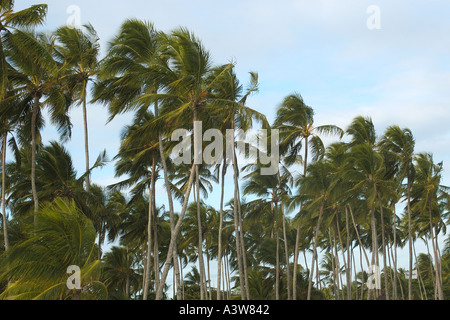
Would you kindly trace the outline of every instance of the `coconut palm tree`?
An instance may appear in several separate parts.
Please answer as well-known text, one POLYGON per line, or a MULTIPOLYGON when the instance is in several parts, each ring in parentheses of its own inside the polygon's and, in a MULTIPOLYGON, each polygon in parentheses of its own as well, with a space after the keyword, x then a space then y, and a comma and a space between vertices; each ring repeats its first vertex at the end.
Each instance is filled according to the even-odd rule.
POLYGON ((109 299, 113 299, 126 300, 131 298, 131 295, 136 294, 136 291, 141 287, 140 282, 141 276, 135 268, 136 260, 137 256, 126 247, 120 247, 114 246, 104 255, 104 263, 102 275, 103 282, 108 288, 108 295, 109 299))
MULTIPOLYGON (((314 121, 314 110, 310 107, 306 105, 301 95, 296 93, 286 97, 278 109, 274 127, 280 130, 280 150, 281 154, 285 155, 283 159, 287 166, 289 166, 300 161, 303 163, 303 175, 306 175, 309 154, 311 152, 313 156, 313 160, 317 160, 324 156, 325 148, 319 135, 335 135, 342 137, 344 133, 342 129, 334 125, 329 125, 315 126, 314 121), (302 160, 301 158, 300 151, 304 146, 304 155, 302 160)), ((298 253, 300 238, 300 225, 298 225, 298 235, 294 251, 293 290, 293 296, 296 300, 296 275, 298 268, 298 253)))
POLYGON ((96 260, 94 252, 96 233, 93 225, 76 206, 74 201, 57 199, 52 203, 45 205, 37 214, 39 218, 36 223, 31 222, 27 227, 27 237, 9 250, 2 260, 2 271, 1 278, 9 281, 8 288, 0 295, 9 299, 26 299, 42 300, 55 299, 61 300, 96 299, 107 299, 107 290, 105 285, 99 281, 100 275, 100 261, 96 260), (67 274, 69 266, 78 266, 80 270, 80 289, 68 289, 67 284, 68 278, 67 274))
MULTIPOLYGON (((411 189, 414 177, 414 167, 413 163, 414 155, 414 147, 415 143, 412 131, 406 128, 402 129, 398 126, 395 125, 388 128, 385 133, 379 144, 381 152, 387 152, 394 156, 400 168, 398 178, 401 181, 405 179, 407 180, 406 191, 408 219, 408 231, 409 253, 409 274, 412 274, 413 258, 412 248, 413 244, 411 224, 411 189)), ((408 286, 409 300, 412 300, 412 277, 409 277, 408 286)))
POLYGON ((72 102, 64 87, 64 84, 61 78, 63 68, 54 58, 55 39, 42 34, 33 34, 25 32, 15 32, 10 34, 5 45, 7 52, 15 52, 7 58, 13 68, 9 73, 11 83, 13 87, 15 96, 20 100, 32 103, 31 132, 31 184, 34 207, 34 212, 37 212, 39 207, 38 191, 36 187, 36 153, 37 139, 36 125, 38 114, 43 107, 48 106, 51 121, 56 125, 63 139, 69 139, 71 132, 71 124, 68 115, 68 108, 72 102))
POLYGON ((9 68, 7 58, 7 53, 5 50, 5 46, 4 42, 9 40, 12 30, 20 34, 22 28, 28 28, 37 26, 43 24, 46 17, 48 6, 45 4, 39 4, 33 5, 26 9, 19 11, 14 11, 14 0, 4 0, 0 2, 0 82, 0 101, 4 99, 8 85, 8 70, 9 68))
POLYGON ((8 218, 6 212, 6 156, 8 145, 11 147, 14 152, 15 159, 17 166, 20 166, 20 154, 17 142, 14 135, 15 131, 19 129, 21 120, 22 117, 29 105, 23 105, 19 100, 8 98, 0 103, 0 122, 2 125, 0 131, 0 137, 2 142, 1 153, 1 171, 2 175, 1 182, 1 203, 2 211, 1 211, 3 227, 4 242, 5 252, 9 247, 8 232, 7 228, 8 218), (11 137, 8 142, 8 135, 11 135, 11 137), (15 108, 12 105, 14 104, 15 108))
POLYGON ((86 191, 89 192, 90 183, 89 170, 90 166, 89 155, 88 123, 87 114, 87 92, 88 84, 94 80, 99 70, 99 63, 98 58, 100 49, 98 36, 93 26, 89 24, 84 26, 84 30, 65 26, 61 27, 56 31, 56 35, 58 46, 56 51, 61 63, 65 66, 64 74, 64 80, 68 83, 69 89, 75 96, 74 101, 82 105, 85 143, 85 157, 86 183, 86 191))
POLYGON ((415 182, 413 183, 411 192, 412 196, 412 210, 417 212, 419 221, 428 221, 428 227, 429 235, 432 245, 435 266, 436 286, 437 295, 439 300, 444 300, 444 295, 442 284, 442 278, 441 273, 439 248, 437 239, 439 230, 443 224, 443 209, 440 203, 446 197, 447 187, 441 185, 442 173, 442 163, 436 164, 433 161, 433 156, 428 153, 419 153, 415 159, 415 182))
POLYGON ((307 212, 312 213, 311 220, 313 222, 317 216, 317 222, 314 229, 313 254, 309 279, 307 300, 310 300, 312 291, 312 281, 316 259, 318 259, 317 251, 319 234, 325 209, 329 204, 333 202, 333 197, 336 192, 337 194, 336 182, 334 178, 331 174, 332 166, 326 161, 319 161, 309 165, 306 175, 303 176, 297 181, 300 186, 299 192, 304 201, 308 200, 308 205, 304 207, 307 212))
MULTIPOLYGON (((260 165, 250 165, 243 168, 249 172, 244 178, 243 195, 254 195, 258 198, 247 203, 246 206, 250 211, 247 216, 248 220, 256 222, 257 221, 266 220, 269 228, 268 234, 270 234, 270 238, 275 238, 276 243, 275 266, 275 299, 279 301, 280 295, 280 282, 280 252, 279 248, 282 229, 285 231, 284 217, 281 213, 281 207, 285 205, 287 199, 290 195, 290 186, 293 182, 289 172, 285 171, 278 180, 278 175, 265 175, 261 174, 260 165), (262 215, 266 215, 269 217, 263 218, 262 215)), ((287 243, 286 232, 283 232, 284 238, 284 242, 287 243)), ((285 262, 287 268, 289 264, 288 255, 285 262)))

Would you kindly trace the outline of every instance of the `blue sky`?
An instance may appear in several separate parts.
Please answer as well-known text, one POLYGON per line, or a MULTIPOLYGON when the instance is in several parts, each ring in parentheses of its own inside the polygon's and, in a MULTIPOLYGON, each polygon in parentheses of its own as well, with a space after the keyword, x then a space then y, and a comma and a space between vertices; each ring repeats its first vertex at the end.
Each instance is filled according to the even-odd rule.
MULTIPOLYGON (((246 84, 249 70, 259 72, 260 92, 249 100, 248 104, 266 114, 272 120, 278 105, 289 94, 297 92, 316 110, 316 124, 335 124, 345 129, 356 115, 371 116, 376 126, 378 135, 382 135, 387 126, 394 124, 410 128, 416 139, 416 152, 433 152, 436 162, 444 161, 444 184, 449 185, 450 155, 450 59, 450 21, 448 17, 450 2, 435 0, 398 0, 394 1, 376 0, 285 0, 279 1, 253 0, 208 1, 204 0, 128 1, 44 0, 39 1, 23 0, 16 2, 16 9, 43 2, 49 3, 49 12, 45 29, 51 31, 66 23, 70 15, 67 10, 70 5, 79 6, 82 24, 90 22, 99 33, 103 52, 125 18, 139 18, 153 22, 156 28, 167 32, 181 25, 193 31, 210 51, 214 61, 218 64, 235 60, 240 81, 246 84), (371 14, 366 11, 371 4, 380 7, 381 29, 369 30, 366 23, 371 14)), ((104 148, 112 158, 118 149, 120 131, 130 120, 130 116, 121 116, 106 126, 107 113, 105 107, 92 105, 89 110, 90 148, 92 161, 104 148)), ((71 116, 74 124, 73 138, 67 145, 73 156, 75 165, 81 174, 84 167, 82 119, 81 109, 74 109, 71 116)), ((115 181, 113 166, 109 166, 94 173, 93 181, 104 186, 115 181)), ((43 136, 48 140, 57 139, 56 131, 49 124, 43 136)), ((218 198, 218 186, 209 199, 214 203, 218 198)), ((161 197, 166 197, 160 186, 161 197)))

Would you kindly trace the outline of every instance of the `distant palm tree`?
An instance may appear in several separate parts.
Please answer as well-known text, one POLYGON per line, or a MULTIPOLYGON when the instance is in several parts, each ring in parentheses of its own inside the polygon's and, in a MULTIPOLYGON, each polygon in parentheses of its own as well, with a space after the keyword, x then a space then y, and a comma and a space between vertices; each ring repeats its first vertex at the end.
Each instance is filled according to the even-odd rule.
POLYGON ((130 295, 136 292, 140 287, 140 283, 141 275, 139 275, 134 267, 136 256, 133 252, 130 252, 127 247, 115 247, 117 246, 111 248, 109 252, 106 253, 104 257, 104 264, 102 272, 102 278, 109 291, 109 299, 114 298, 122 300, 123 299, 130 299, 130 295))

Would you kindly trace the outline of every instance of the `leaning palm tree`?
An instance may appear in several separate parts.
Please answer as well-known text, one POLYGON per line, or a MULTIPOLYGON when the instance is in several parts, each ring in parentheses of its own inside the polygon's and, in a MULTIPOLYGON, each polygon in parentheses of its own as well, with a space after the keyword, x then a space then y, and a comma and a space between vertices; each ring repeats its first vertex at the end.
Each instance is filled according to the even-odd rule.
POLYGON ((11 31, 20 32, 20 28, 28 28, 40 25, 44 22, 47 12, 48 5, 44 4, 39 4, 33 5, 26 9, 19 11, 13 11, 14 4, 14 0, 2 0, 0 3, 0 101, 4 99, 8 84, 8 69, 7 54, 5 50, 4 43, 10 37, 11 31))
POLYGON ((0 279, 8 281, 9 285, 0 298, 24 300, 56 299, 62 300, 97 299, 107 299, 107 290, 104 284, 99 281, 100 275, 100 261, 95 259, 94 253, 96 233, 93 225, 76 206, 73 201, 58 199, 52 203, 46 204, 38 213, 39 218, 36 223, 31 222, 26 226, 27 234, 25 239, 12 247, 2 261, 2 272, 0 279), (67 272, 72 265, 80 268, 79 288, 68 289, 67 285, 68 279, 67 272))
MULTIPOLYGON (((306 105, 300 94, 292 94, 285 98, 277 111, 277 117, 274 124, 274 128, 280 129, 280 153, 284 155, 284 161, 288 167, 299 161, 303 163, 303 175, 306 175, 309 153, 312 153, 314 162, 324 156, 325 149, 324 145, 319 135, 336 135, 341 138, 344 134, 343 130, 334 125, 330 125, 314 126, 314 110, 310 107, 306 105), (304 147, 304 155, 302 160, 300 152, 304 147)), ((293 296, 296 300, 297 277, 298 263, 298 255, 300 239, 300 225, 298 225, 297 236, 294 253, 293 288, 293 296)))
POLYGON ((62 71, 62 67, 54 58, 55 38, 49 38, 43 34, 35 34, 23 32, 15 32, 10 35, 5 46, 10 54, 8 60, 11 64, 13 68, 9 73, 11 83, 14 89, 14 93, 20 100, 32 103, 31 130, 31 183, 34 206, 34 212, 37 212, 39 208, 39 203, 36 186, 36 165, 35 167, 36 156, 37 136, 36 123, 38 115, 43 107, 47 106, 49 110, 51 120, 57 127, 64 140, 70 137, 71 129, 71 124, 68 115, 68 108, 71 103, 70 98, 64 88, 64 84, 61 80, 62 71))
MULTIPOLYGON (((163 43, 163 35, 154 28, 152 24, 147 22, 133 19, 123 22, 119 34, 111 41, 108 54, 103 62, 100 75, 100 80, 94 88, 94 101, 99 101, 108 104, 109 111, 111 120, 119 114, 137 110, 140 115, 150 111, 152 104, 154 108, 153 117, 158 117, 161 107, 158 99, 154 99, 152 95, 157 95, 162 85, 160 77, 160 73, 168 70, 162 53, 163 43)), ((175 229, 173 202, 170 182, 168 178, 168 172, 162 134, 171 128, 155 126, 154 122, 140 123, 142 137, 139 141, 143 142, 140 149, 141 155, 149 149, 159 150, 159 156, 164 174, 164 178, 169 205, 169 212, 172 229, 175 229), (156 143, 150 145, 145 139, 153 141, 148 135, 157 135, 156 143)), ((178 266, 176 254, 174 260, 175 270, 178 266)), ((146 299, 146 290, 143 299, 146 299)))
POLYGON ((98 36, 91 24, 83 26, 85 30, 73 28, 66 26, 59 28, 56 32, 57 41, 59 45, 56 51, 61 61, 65 65, 64 78, 70 87, 69 89, 75 96, 75 101, 82 105, 84 129, 85 147, 85 159, 86 181, 86 191, 89 192, 90 183, 89 170, 90 166, 89 155, 89 148, 87 110, 87 89, 89 82, 93 81, 99 70, 99 64, 98 57, 100 49, 98 36))

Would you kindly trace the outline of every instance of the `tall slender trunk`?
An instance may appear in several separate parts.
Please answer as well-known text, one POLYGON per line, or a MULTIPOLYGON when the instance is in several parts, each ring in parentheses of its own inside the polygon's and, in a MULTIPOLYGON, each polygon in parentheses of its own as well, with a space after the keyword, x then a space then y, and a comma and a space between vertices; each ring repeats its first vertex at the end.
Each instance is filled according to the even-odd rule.
POLYGON ((218 261, 217 284, 217 300, 221 300, 221 284, 222 256, 222 250, 223 252, 222 245, 223 214, 224 192, 224 183, 226 171, 226 156, 224 156, 222 167, 221 182, 221 196, 220 201, 219 220, 218 243, 218 261))
MULTIPOLYGON (((412 246, 413 242, 412 235, 411 212, 411 179, 408 173, 407 182, 407 200, 408 222, 408 228, 409 250, 409 272, 410 276, 412 274, 413 262, 413 253, 412 246)), ((412 281, 411 276, 408 282, 408 298, 409 300, 413 300, 412 293, 412 281)))
POLYGON ((333 232, 333 244, 335 263, 335 274, 337 286, 337 299, 340 300, 340 283, 342 283, 342 281, 340 281, 340 271, 339 273, 340 267, 339 258, 338 253, 336 237, 336 232, 333 232))
POLYGON ((275 274, 275 278, 276 282, 275 287, 275 299, 278 300, 280 299, 280 258, 279 260, 280 246, 279 240, 278 227, 275 233, 276 239, 276 257, 275 274))
POLYGON ((198 253, 199 268, 200 282, 200 300, 205 300, 205 277, 204 270, 203 251, 202 224, 200 202, 200 195, 199 191, 200 187, 199 180, 199 174, 198 165, 195 166, 196 178, 196 187, 197 217, 198 239, 198 249, 197 247, 198 253))
POLYGON ((159 239, 158 226, 156 206, 156 186, 155 188, 156 180, 156 156, 154 155, 153 157, 155 161, 153 166, 152 171, 154 170, 155 174, 151 182, 152 186, 152 195, 151 193, 152 201, 151 200, 153 223, 152 221, 153 229, 153 238, 154 236, 153 252, 154 264, 153 262, 155 281, 155 286, 159 285, 160 278, 159 277, 160 273, 159 254, 159 239))
POLYGON ((148 211, 147 234, 147 239, 146 260, 144 273, 143 286, 143 300, 147 300, 148 296, 149 287, 150 281, 151 259, 152 243, 152 232, 153 210, 153 188, 154 186, 153 181, 155 177, 154 172, 156 165, 156 160, 154 157, 152 163, 151 181, 149 191, 149 202, 148 211))
MULTIPOLYGON (((336 216, 336 220, 338 235, 339 243, 340 243, 343 260, 344 268, 346 272, 346 276, 347 286, 350 277, 349 274, 349 265, 348 267, 349 262, 345 257, 344 247, 341 233, 340 229, 339 218, 337 214, 336 216)), ((350 289, 348 289, 352 286, 348 286, 347 288, 348 292, 347 291, 347 296, 348 298, 348 293, 350 289)), ((344 301, 344 292, 342 292, 343 299, 344 301)), ((342 284, 342 288, 344 286, 343 282, 342 284)))
MULTIPOLYGON (((84 81, 83 86, 83 93, 84 91, 83 98, 83 103, 82 107, 83 111, 84 136, 85 152, 85 168, 86 172, 89 172, 90 166, 89 153, 89 145, 88 130, 87 109, 87 95, 86 93, 87 83, 88 82, 84 81)), ((90 172, 86 176, 86 192, 90 193, 90 172)))
POLYGON ((314 240, 313 249, 313 253, 311 269, 309 276, 309 282, 308 287, 307 300, 311 300, 312 285, 312 281, 314 270, 314 263, 316 258, 317 260, 317 250, 316 252, 318 241, 318 235, 321 223, 323 212, 324 205, 323 203, 320 207, 319 211, 319 215, 317 223, 315 230, 314 240))
POLYGON ((5 132, 3 137, 2 148, 1 163, 2 167, 2 171, 1 194, 1 199, 2 213, 3 225, 4 247, 4 248, 6 252, 9 248, 9 241, 7 225, 6 206, 5 190, 6 186, 6 163, 7 141, 7 132, 5 132))
POLYGON ((231 139, 232 143, 231 147, 232 153, 231 153, 233 169, 234 185, 234 201, 233 206, 234 224, 235 230, 236 252, 238 264, 239 275, 241 295, 241 299, 244 300, 248 299, 245 288, 244 283, 245 285, 244 268, 243 266, 244 262, 242 244, 241 244, 243 237, 241 237, 242 228, 241 221, 238 210, 239 209, 238 202, 240 202, 240 197, 239 192, 237 160, 236 156, 235 147, 235 128, 234 121, 231 122, 232 135, 231 139))
MULTIPOLYGON (((291 294, 291 278, 289 262, 289 256, 286 226, 286 219, 284 211, 283 203, 280 203, 280 208, 282 219, 283 234, 284 242, 285 257, 286 265, 287 289, 287 299, 290 300, 292 299, 291 294)), ((280 170, 278 169, 277 175, 278 179, 278 183, 281 189, 281 181, 280 170)), ((279 162, 278 165, 279 167, 279 162)))
MULTIPOLYGON (((168 177, 168 173, 166 159, 163 142, 162 135, 160 131, 158 134, 158 139, 160 159, 163 170, 164 182, 168 199, 170 225, 171 233, 175 226, 174 215, 174 208, 172 194, 170 188, 170 182, 168 177)), ((182 268, 178 260, 177 245, 175 242, 173 256, 173 261, 175 272, 177 275, 177 300, 181 300, 182 296, 182 276, 180 276, 180 268, 182 268)), ((158 103, 154 103, 154 113, 156 119, 159 116, 158 103)))
POLYGON ((437 235, 438 234, 434 235, 434 226, 432 218, 431 202, 429 205, 430 232, 433 251, 435 264, 436 288, 437 294, 439 300, 444 300, 443 288, 442 287, 442 282, 440 274, 440 263, 437 250, 438 250, 437 245, 434 240, 435 236, 437 239, 437 235))
MULTIPOLYGON (((276 240, 275 267, 275 300, 279 300, 280 286, 279 279, 280 281, 280 267, 279 254, 280 250, 279 237, 279 233, 278 218, 277 205, 276 201, 271 203, 271 208, 274 219, 275 236, 276 240)), ((272 198, 273 197, 275 197, 275 190, 273 190, 272 198)))
MULTIPOLYGON (((372 242, 372 252, 371 265, 377 267, 379 266, 378 261, 378 254, 377 233, 376 228, 375 209, 373 205, 372 204, 371 213, 371 222, 372 242)), ((378 298, 379 294, 378 292, 378 288, 374 288, 376 289, 369 290, 369 297, 370 293, 374 293, 374 299, 378 298)), ((374 270, 373 268, 372 266, 372 270, 374 270)), ((378 281, 375 282, 378 283, 378 281)))
POLYGON ((346 207, 345 206, 346 224, 347 242, 346 247, 347 245, 347 253, 348 269, 346 269, 347 285, 347 298, 348 300, 352 300, 352 288, 351 271, 352 267, 351 258, 351 252, 350 247, 351 249, 350 240, 350 232, 349 223, 348 208, 346 207))
POLYGON ((395 205, 394 203, 393 208, 393 213, 394 211, 393 220, 393 228, 394 226, 393 234, 394 240, 393 238, 394 254, 393 260, 394 266, 394 277, 393 288, 394 286, 393 295, 393 299, 396 300, 398 299, 397 284, 397 278, 398 274, 397 269, 397 231, 396 233, 397 227, 396 229, 397 219, 395 205))
MULTIPOLYGON (((299 251, 300 237, 300 223, 297 227, 296 233, 296 237, 294 253, 293 279, 293 300, 297 300, 297 284, 298 262, 299 251)), ((308 147, 308 139, 306 136, 305 141, 305 150, 303 172, 304 177, 306 174, 307 167, 308 147)), ((303 206, 302 202, 300 205, 300 212, 302 212, 303 206)))
MULTIPOLYGON (((415 259, 417 262, 417 266, 416 266, 419 283, 419 288, 421 288, 421 284, 423 289, 425 300, 428 300, 427 297, 426 289, 424 284, 422 280, 421 282, 422 277, 421 276, 421 272, 418 261, 415 248, 415 244, 413 247, 413 250, 415 259)), ((423 301, 423 296, 422 299, 423 301)))
POLYGON ((389 300, 388 276, 387 272, 388 272, 387 268, 386 253, 385 232, 384 216, 384 212, 382 200, 380 194, 381 193, 378 193, 378 197, 380 209, 381 219, 382 239, 382 250, 383 258, 384 276, 385 290, 385 294, 386 300, 389 300))
MULTIPOLYGON (((240 195, 239 184, 236 185, 237 193, 237 200, 238 214, 240 233, 239 232, 240 239, 241 253, 243 264, 244 280, 246 299, 250 301, 249 281, 248 274, 247 257, 244 238, 242 211, 241 210, 240 195)), ((237 158, 235 158, 236 164, 236 170, 238 170, 237 162, 237 158)))
POLYGON ((187 189, 184 199, 183 205, 178 219, 174 229, 171 232, 171 239, 169 245, 168 252, 165 263, 160 282, 156 292, 156 300, 161 300, 163 292, 163 288, 168 274, 176 242, 181 226, 183 219, 185 215, 194 178, 195 174, 195 164, 193 164, 188 182, 187 189))
POLYGON ((36 226, 37 218, 37 212, 39 208, 39 203, 36 186, 36 128, 36 124, 37 114, 39 106, 39 96, 34 97, 34 101, 32 113, 31 126, 31 135, 32 139, 31 144, 31 184, 32 194, 34 205, 34 223, 36 226))
MULTIPOLYGON (((370 264, 369 259, 364 247, 362 243, 361 237, 360 237, 358 229, 356 224, 355 221, 352 208, 351 205, 348 205, 348 206, 352 220, 353 225, 355 229, 360 248, 361 249, 366 261, 368 267, 370 264)), ((361 271, 363 271, 362 266, 361 267, 361 271)))

